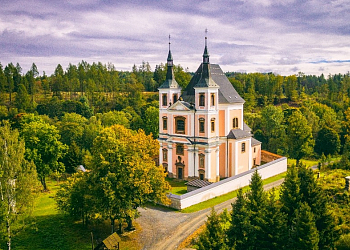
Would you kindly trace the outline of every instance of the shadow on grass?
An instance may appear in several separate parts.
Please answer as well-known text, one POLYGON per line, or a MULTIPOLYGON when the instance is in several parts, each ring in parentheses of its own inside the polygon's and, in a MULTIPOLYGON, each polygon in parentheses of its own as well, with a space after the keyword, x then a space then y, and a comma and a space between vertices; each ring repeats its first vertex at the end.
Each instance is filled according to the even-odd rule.
MULTIPOLYGON (((26 249, 46 250, 51 249, 69 250, 80 249, 82 250, 87 249, 91 249, 91 231, 95 231, 94 236, 95 239, 103 239, 107 237, 110 232, 105 232, 98 230, 93 230, 91 226, 84 226, 82 223, 73 221, 70 217, 64 214, 56 214, 52 215, 38 216, 28 221, 26 225, 22 226, 21 230, 16 233, 14 231, 13 244, 13 249, 23 250, 26 249)), ((94 244, 96 247, 96 240, 94 244)))

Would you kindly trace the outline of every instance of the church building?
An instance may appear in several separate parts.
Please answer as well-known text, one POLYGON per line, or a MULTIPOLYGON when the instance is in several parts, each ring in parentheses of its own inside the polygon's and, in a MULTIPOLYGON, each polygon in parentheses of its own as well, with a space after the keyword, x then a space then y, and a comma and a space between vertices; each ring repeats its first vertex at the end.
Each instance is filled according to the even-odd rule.
POLYGON ((218 64, 210 64, 206 37, 202 62, 186 88, 182 90, 174 77, 173 60, 169 44, 169 51, 167 61, 167 69, 166 80, 159 88, 159 123, 160 163, 168 173, 169 177, 181 179, 199 179, 214 182, 218 181, 222 178, 231 177, 251 169, 261 163, 261 143, 252 137, 251 130, 243 121, 243 109, 244 101, 231 84, 218 64))

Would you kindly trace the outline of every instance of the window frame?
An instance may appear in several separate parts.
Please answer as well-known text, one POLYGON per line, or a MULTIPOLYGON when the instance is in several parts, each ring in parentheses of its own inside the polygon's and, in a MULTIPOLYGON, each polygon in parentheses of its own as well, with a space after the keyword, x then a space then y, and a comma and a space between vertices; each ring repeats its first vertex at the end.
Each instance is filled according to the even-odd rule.
POLYGON ((212 133, 215 132, 215 118, 212 118, 211 121, 211 131, 212 133))
POLYGON ((205 133, 205 119, 203 118, 199 118, 199 133, 205 133))
POLYGON ((233 124, 233 129, 235 129, 239 127, 238 122, 238 118, 236 117, 234 119, 233 117, 233 122, 232 126, 233 124))
POLYGON ((205 93, 199 93, 199 106, 201 107, 205 107, 205 93))
POLYGON ((186 126, 185 121, 186 123, 186 118, 182 116, 179 116, 175 117, 175 133, 180 134, 185 134, 186 126), (183 121, 183 130, 178 128, 180 120, 182 123, 183 121))
POLYGON ((215 106, 215 95, 213 92, 211 95, 211 106, 215 106))
POLYGON ((203 168, 204 170, 205 166, 205 154, 201 153, 199 155, 199 160, 198 164, 199 168, 203 168))
POLYGON ((163 121, 163 130, 168 130, 168 117, 166 116, 164 116, 162 117, 163 121))
POLYGON ((167 106, 168 105, 167 101, 168 102, 167 94, 165 93, 163 93, 162 96, 162 106, 167 106))
POLYGON ((244 142, 242 142, 241 147, 241 151, 243 154, 246 150, 246 143, 244 142))
POLYGON ((177 102, 178 98, 178 94, 174 93, 176 94, 173 94, 173 103, 177 102))

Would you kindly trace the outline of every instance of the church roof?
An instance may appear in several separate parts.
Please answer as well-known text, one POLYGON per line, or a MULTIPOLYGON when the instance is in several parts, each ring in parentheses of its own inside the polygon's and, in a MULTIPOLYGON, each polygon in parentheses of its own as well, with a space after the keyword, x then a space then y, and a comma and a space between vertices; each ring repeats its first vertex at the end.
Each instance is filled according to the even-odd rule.
POLYGON ((247 138, 252 136, 249 132, 239 129, 232 129, 227 136, 228 139, 238 139, 247 138))
POLYGON ((260 144, 262 143, 256 139, 252 137, 251 142, 251 146, 261 145, 260 144))
MULTIPOLYGON (((209 68, 209 73, 212 79, 219 87, 218 94, 219 92, 219 103, 221 104, 228 103, 226 104, 235 103, 242 103, 246 102, 243 99, 234 88, 218 64, 207 64, 209 68)), ((194 87, 200 87, 203 85, 196 85, 201 82, 203 71, 203 62, 197 70, 181 96, 183 100, 189 103, 195 103, 195 92, 194 87)))
POLYGON ((243 130, 247 132, 251 133, 252 129, 244 122, 243 123, 243 130))

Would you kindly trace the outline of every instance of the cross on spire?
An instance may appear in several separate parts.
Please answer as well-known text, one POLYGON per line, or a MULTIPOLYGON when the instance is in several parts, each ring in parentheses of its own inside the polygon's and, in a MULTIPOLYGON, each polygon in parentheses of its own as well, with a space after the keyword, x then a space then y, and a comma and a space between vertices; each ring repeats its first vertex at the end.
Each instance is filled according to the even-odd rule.
POLYGON ((206 27, 205 32, 205 46, 207 46, 207 36, 208 30, 206 27))
POLYGON ((171 37, 169 33, 169 52, 170 50, 170 46, 171 44, 170 39, 171 37))

